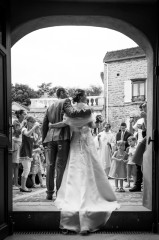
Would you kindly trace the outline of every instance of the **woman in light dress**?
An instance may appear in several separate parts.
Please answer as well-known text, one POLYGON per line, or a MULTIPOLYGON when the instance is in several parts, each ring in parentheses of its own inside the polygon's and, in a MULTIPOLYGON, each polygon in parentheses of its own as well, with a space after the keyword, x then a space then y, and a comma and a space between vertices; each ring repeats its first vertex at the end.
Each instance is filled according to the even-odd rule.
POLYGON ((111 126, 108 122, 105 126, 104 130, 97 135, 95 139, 95 143, 97 148, 97 151, 99 156, 99 160, 107 176, 109 175, 109 173, 111 165, 112 152, 113 152, 115 144, 115 139, 114 135, 111 131, 111 126))
MULTIPOLYGON (((114 210, 119 208, 115 195, 110 185, 107 177, 98 159, 98 156, 93 137, 91 133, 91 128, 95 126, 92 113, 92 116, 87 118, 68 118, 66 115, 62 123, 50 124, 51 128, 69 125, 72 133, 70 149, 68 160, 64 174, 61 186, 58 192, 55 202, 55 206, 61 211, 60 228, 64 230, 70 230, 82 234, 88 234, 89 232, 93 232, 104 226, 114 210)), ((75 93, 73 100, 76 104, 75 108, 81 110, 89 107, 86 103, 86 95, 84 90, 78 89, 75 93)))

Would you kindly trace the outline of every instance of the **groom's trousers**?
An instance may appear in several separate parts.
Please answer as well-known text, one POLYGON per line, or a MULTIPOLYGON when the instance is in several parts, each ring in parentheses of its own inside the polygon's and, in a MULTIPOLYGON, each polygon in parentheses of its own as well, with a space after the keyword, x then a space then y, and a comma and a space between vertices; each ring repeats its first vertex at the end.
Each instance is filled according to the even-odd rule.
POLYGON ((66 165, 68 157, 70 146, 70 140, 61 140, 57 141, 52 141, 47 143, 47 147, 45 155, 46 155, 46 168, 47 172, 46 176, 46 180, 47 194, 51 196, 52 196, 55 190, 55 169, 56 171, 56 192, 59 189, 61 184, 63 175, 66 165))

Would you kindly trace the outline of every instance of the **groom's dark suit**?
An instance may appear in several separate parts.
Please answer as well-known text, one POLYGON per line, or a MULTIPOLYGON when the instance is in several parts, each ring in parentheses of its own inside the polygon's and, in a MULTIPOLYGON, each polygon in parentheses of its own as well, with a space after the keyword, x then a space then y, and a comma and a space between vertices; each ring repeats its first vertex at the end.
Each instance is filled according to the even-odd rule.
POLYGON ((47 151, 46 155, 47 169, 46 181, 47 191, 47 198, 52 200, 52 196, 54 191, 54 183, 55 167, 55 163, 56 165, 57 176, 56 181, 56 188, 58 192, 58 190, 60 186, 67 161, 70 145, 70 130, 69 126, 68 126, 61 128, 57 128, 49 129, 49 123, 57 123, 62 121, 63 119, 63 115, 65 112, 67 116, 72 118, 89 116, 91 113, 91 109, 78 111, 73 108, 69 99, 59 99, 53 103, 47 110, 44 117, 42 127, 42 140, 43 144, 47 144, 47 151))

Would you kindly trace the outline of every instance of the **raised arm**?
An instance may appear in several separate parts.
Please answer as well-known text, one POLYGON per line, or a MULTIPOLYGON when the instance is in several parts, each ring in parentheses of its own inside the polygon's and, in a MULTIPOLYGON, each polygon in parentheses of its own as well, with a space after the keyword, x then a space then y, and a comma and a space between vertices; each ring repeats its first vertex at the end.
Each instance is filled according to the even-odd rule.
POLYGON ((25 136, 30 137, 37 127, 39 127, 39 125, 36 121, 35 123, 31 129, 29 130, 28 130, 24 127, 22 130, 22 134, 27 135, 25 136))
POLYGON ((80 111, 73 108, 73 105, 72 107, 70 99, 66 99, 65 103, 64 104, 64 111, 68 117, 72 118, 81 117, 87 117, 91 115, 91 111, 90 107, 89 109, 83 109, 85 110, 81 109, 80 111))
POLYGON ((61 128, 67 126, 67 123, 66 125, 64 121, 56 123, 53 123, 55 124, 49 123, 49 127, 50 129, 55 128, 61 128))

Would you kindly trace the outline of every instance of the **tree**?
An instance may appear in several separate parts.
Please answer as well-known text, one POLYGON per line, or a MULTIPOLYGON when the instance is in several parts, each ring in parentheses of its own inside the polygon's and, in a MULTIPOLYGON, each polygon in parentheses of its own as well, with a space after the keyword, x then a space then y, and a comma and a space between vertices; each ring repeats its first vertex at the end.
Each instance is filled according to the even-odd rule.
POLYGON ((49 96, 52 97, 57 97, 56 94, 57 89, 62 87, 60 86, 56 86, 52 88, 49 90, 49 96))
MULTIPOLYGON (((90 87, 85 89, 84 87, 83 90, 85 90, 88 97, 89 96, 99 96, 102 92, 102 87, 100 86, 91 85, 90 87)), ((56 97, 56 90, 62 86, 57 86, 52 88, 49 90, 49 96, 52 97, 56 97)), ((71 88, 67 88, 70 98, 71 97, 73 96, 75 91, 77 88, 73 88, 75 87, 71 88)))
POLYGON ((74 93, 76 89, 77 88, 68 88, 68 92, 70 97, 73 97, 74 93))
MULTIPOLYGON (((58 88, 61 88, 61 86, 56 86, 52 88, 51 88, 49 92, 49 96, 52 97, 56 97, 56 92, 58 88)), ((67 88, 69 95, 71 98, 73 96, 75 89, 76 88, 67 88)))
MULTIPOLYGON (((38 85, 39 89, 40 90, 36 91, 32 89, 27 85, 23 84, 17 84, 16 82, 15 87, 12 83, 11 95, 12 93, 12 101, 15 101, 27 106, 31 104, 30 98, 40 98, 46 90, 48 93, 49 97, 56 97, 56 90, 62 86, 56 86, 52 88, 50 88, 50 87, 52 83, 42 83, 39 87, 38 85)), ((82 89, 86 91, 87 96, 98 96, 100 95, 102 91, 102 87, 100 86, 91 85, 89 88, 85 89, 84 88, 82 89)), ((74 88, 67 88, 69 93, 70 98, 71 97, 73 96, 76 89, 76 88, 72 87, 74 88)))
POLYGON ((88 96, 99 96, 102 92, 102 87, 101 86, 91 85, 90 86, 90 87, 86 89, 85 89, 87 97, 88 96))
POLYGON ((38 92, 32 89, 27 85, 21 84, 17 84, 16 82, 15 87, 12 83, 11 96, 12 94, 12 101, 14 101, 22 104, 26 106, 30 105, 31 103, 30 98, 38 98, 40 97, 38 93, 36 93, 38 92))
POLYGON ((43 83, 37 87, 40 89, 38 90, 44 92, 49 92, 50 90, 50 88, 52 84, 51 82, 49 83, 43 83))

